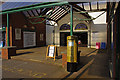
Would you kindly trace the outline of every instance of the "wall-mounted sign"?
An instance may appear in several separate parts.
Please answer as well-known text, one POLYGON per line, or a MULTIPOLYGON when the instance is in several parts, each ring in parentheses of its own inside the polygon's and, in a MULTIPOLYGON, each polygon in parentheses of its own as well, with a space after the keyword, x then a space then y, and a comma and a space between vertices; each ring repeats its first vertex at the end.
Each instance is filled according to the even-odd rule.
POLYGON ((15 40, 21 40, 21 29, 20 28, 16 28, 15 31, 15 40))
POLYGON ((40 41, 43 41, 44 39, 44 34, 40 34, 40 41))
POLYGON ((54 62, 55 60, 56 55, 57 57, 56 46, 54 45, 48 45, 46 55, 46 60, 49 56, 49 58, 54 58, 54 62))
POLYGON ((68 41, 68 45, 70 46, 74 46, 74 42, 72 41, 68 41))
POLYGON ((36 33, 34 32, 23 32, 24 45, 24 47, 31 47, 36 46, 36 33))

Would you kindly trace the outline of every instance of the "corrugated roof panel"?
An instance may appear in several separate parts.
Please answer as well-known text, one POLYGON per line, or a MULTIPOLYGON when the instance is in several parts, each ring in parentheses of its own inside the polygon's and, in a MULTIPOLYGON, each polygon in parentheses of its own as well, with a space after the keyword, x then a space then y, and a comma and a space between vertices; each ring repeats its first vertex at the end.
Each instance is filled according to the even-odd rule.
POLYGON ((41 2, 7 2, 3 3, 0 7, 2 6, 2 10, 6 10, 16 8, 27 6, 40 3, 41 2))
POLYGON ((23 12, 26 17, 30 17, 28 13, 25 11, 23 11, 23 12))
POLYGON ((54 19, 59 13, 60 15, 61 10, 62 11, 61 7, 57 12, 56 10, 56 14, 50 19, 54 19))
POLYGON ((60 9, 60 7, 57 7, 54 11, 54 13, 49 17, 52 18, 60 9))
POLYGON ((33 10, 32 10, 35 15, 38 16, 39 16, 35 9, 33 10))
POLYGON ((29 11, 28 11, 31 16, 35 16, 34 15, 31 11, 30 9, 29 11))
POLYGON ((61 13, 65 11, 66 10, 62 9, 53 17, 53 20, 57 20, 56 19, 60 14, 63 15, 61 13))
POLYGON ((65 8, 68 9, 66 10, 62 10, 64 11, 62 12, 56 17, 56 21, 67 13, 67 10, 69 9, 69 7, 65 8))

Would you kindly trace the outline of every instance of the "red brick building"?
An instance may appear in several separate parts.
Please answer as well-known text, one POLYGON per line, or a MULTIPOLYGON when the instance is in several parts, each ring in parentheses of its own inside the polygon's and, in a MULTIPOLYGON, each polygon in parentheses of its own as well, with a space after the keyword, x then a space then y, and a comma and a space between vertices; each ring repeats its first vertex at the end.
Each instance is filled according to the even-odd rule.
MULTIPOLYGON (((37 24, 32 24, 27 20, 25 15, 21 12, 19 12, 15 13, 9 14, 9 19, 10 31, 9 29, 10 33, 9 32, 10 36, 9 34, 10 38, 10 41, 9 39, 10 46, 16 46, 18 50, 20 48, 33 47, 38 46, 42 46, 46 45, 46 28, 45 24, 46 26, 45 22, 37 24)), ((2 22, 3 26, 7 27, 6 26, 7 24, 7 19, 6 15, 2 15, 2 22)), ((42 18, 40 18, 36 21, 41 22, 42 20, 42 18)), ((7 28, 6 29, 7 31, 7 28)))

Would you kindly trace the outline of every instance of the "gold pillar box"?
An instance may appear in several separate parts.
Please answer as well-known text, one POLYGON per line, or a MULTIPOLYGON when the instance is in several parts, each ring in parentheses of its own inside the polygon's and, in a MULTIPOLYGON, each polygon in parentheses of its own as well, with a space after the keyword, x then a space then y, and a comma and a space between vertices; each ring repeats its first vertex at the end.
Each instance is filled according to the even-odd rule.
POLYGON ((77 53, 78 49, 77 44, 78 44, 78 40, 77 36, 68 36, 67 39, 67 62, 72 63, 77 63, 77 53))

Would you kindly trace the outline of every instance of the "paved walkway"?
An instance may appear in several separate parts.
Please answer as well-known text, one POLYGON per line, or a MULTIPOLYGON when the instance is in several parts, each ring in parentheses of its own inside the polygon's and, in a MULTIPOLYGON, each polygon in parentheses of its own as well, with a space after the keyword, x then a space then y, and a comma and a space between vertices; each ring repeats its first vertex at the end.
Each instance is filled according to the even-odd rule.
MULTIPOLYGON (((66 73, 67 75, 67 73, 62 67, 53 65, 51 64, 47 64, 36 62, 31 61, 27 61, 17 60, 12 59, 10 60, 3 60, 2 71, 2 77, 5 78, 19 78, 14 80, 16 80, 21 79, 19 80, 24 80, 24 78, 28 78, 28 79, 29 80, 29 78, 56 78, 60 78, 60 77, 62 73, 66 73)), ((13 80, 15 79, 11 79, 9 80, 13 80)), ((35 79, 31 79, 33 80, 35 79)))
POLYGON ((76 78, 76 80, 79 78, 105 78, 105 80, 110 80, 109 74, 109 70, 108 57, 108 53, 107 55, 106 51, 102 50, 96 50, 92 52, 91 52, 88 54, 86 54, 82 53, 80 58, 81 62, 80 60, 80 66, 78 68, 79 70, 78 71, 73 73, 67 74, 65 78, 76 78))
MULTIPOLYGON (((58 67, 58 71, 61 68, 60 73, 55 69, 57 73, 59 74, 55 73, 60 76, 56 77, 58 78, 58 77, 63 79, 63 80, 67 78, 77 78, 75 79, 82 78, 105 78, 109 80, 110 79, 109 76, 109 70, 108 57, 108 53, 107 55, 106 50, 100 50, 92 49, 84 47, 79 47, 78 50, 81 51, 80 56, 80 65, 78 67, 78 71, 73 73, 70 73, 66 71, 67 70, 61 67, 62 66, 62 58, 57 59, 55 62, 53 59, 48 59, 47 61, 45 57, 47 48, 45 47, 39 47, 37 48, 33 48, 27 49, 17 50, 17 56, 12 56, 12 59, 10 60, 15 60, 29 62, 36 63, 37 61, 36 67, 38 63, 41 64, 46 64, 44 65, 40 68, 39 68, 41 71, 42 67, 47 68, 49 68, 49 65, 52 65, 58 67)), ((58 53, 60 57, 61 57, 61 53, 66 53, 66 47, 62 47, 58 48, 58 53)), ((42 69, 44 70, 44 73, 48 76, 43 76, 46 77, 50 77, 55 78, 55 76, 50 74, 46 69, 42 69)), ((4 66, 7 65, 7 64, 4 64, 4 66)), ((6 63, 8 61, 4 62, 6 63)), ((32 67, 34 67, 33 65, 32 67)))
POLYGON ((62 52, 66 53, 66 47, 58 48, 58 57, 59 55, 58 60, 57 58, 55 62, 54 59, 48 58, 46 61, 46 55, 47 47, 37 47, 39 48, 35 48, 27 49, 17 50, 16 54, 17 52, 17 55, 16 56, 12 56, 12 59, 17 59, 27 61, 29 60, 30 61, 40 62, 52 64, 62 66, 62 52))

